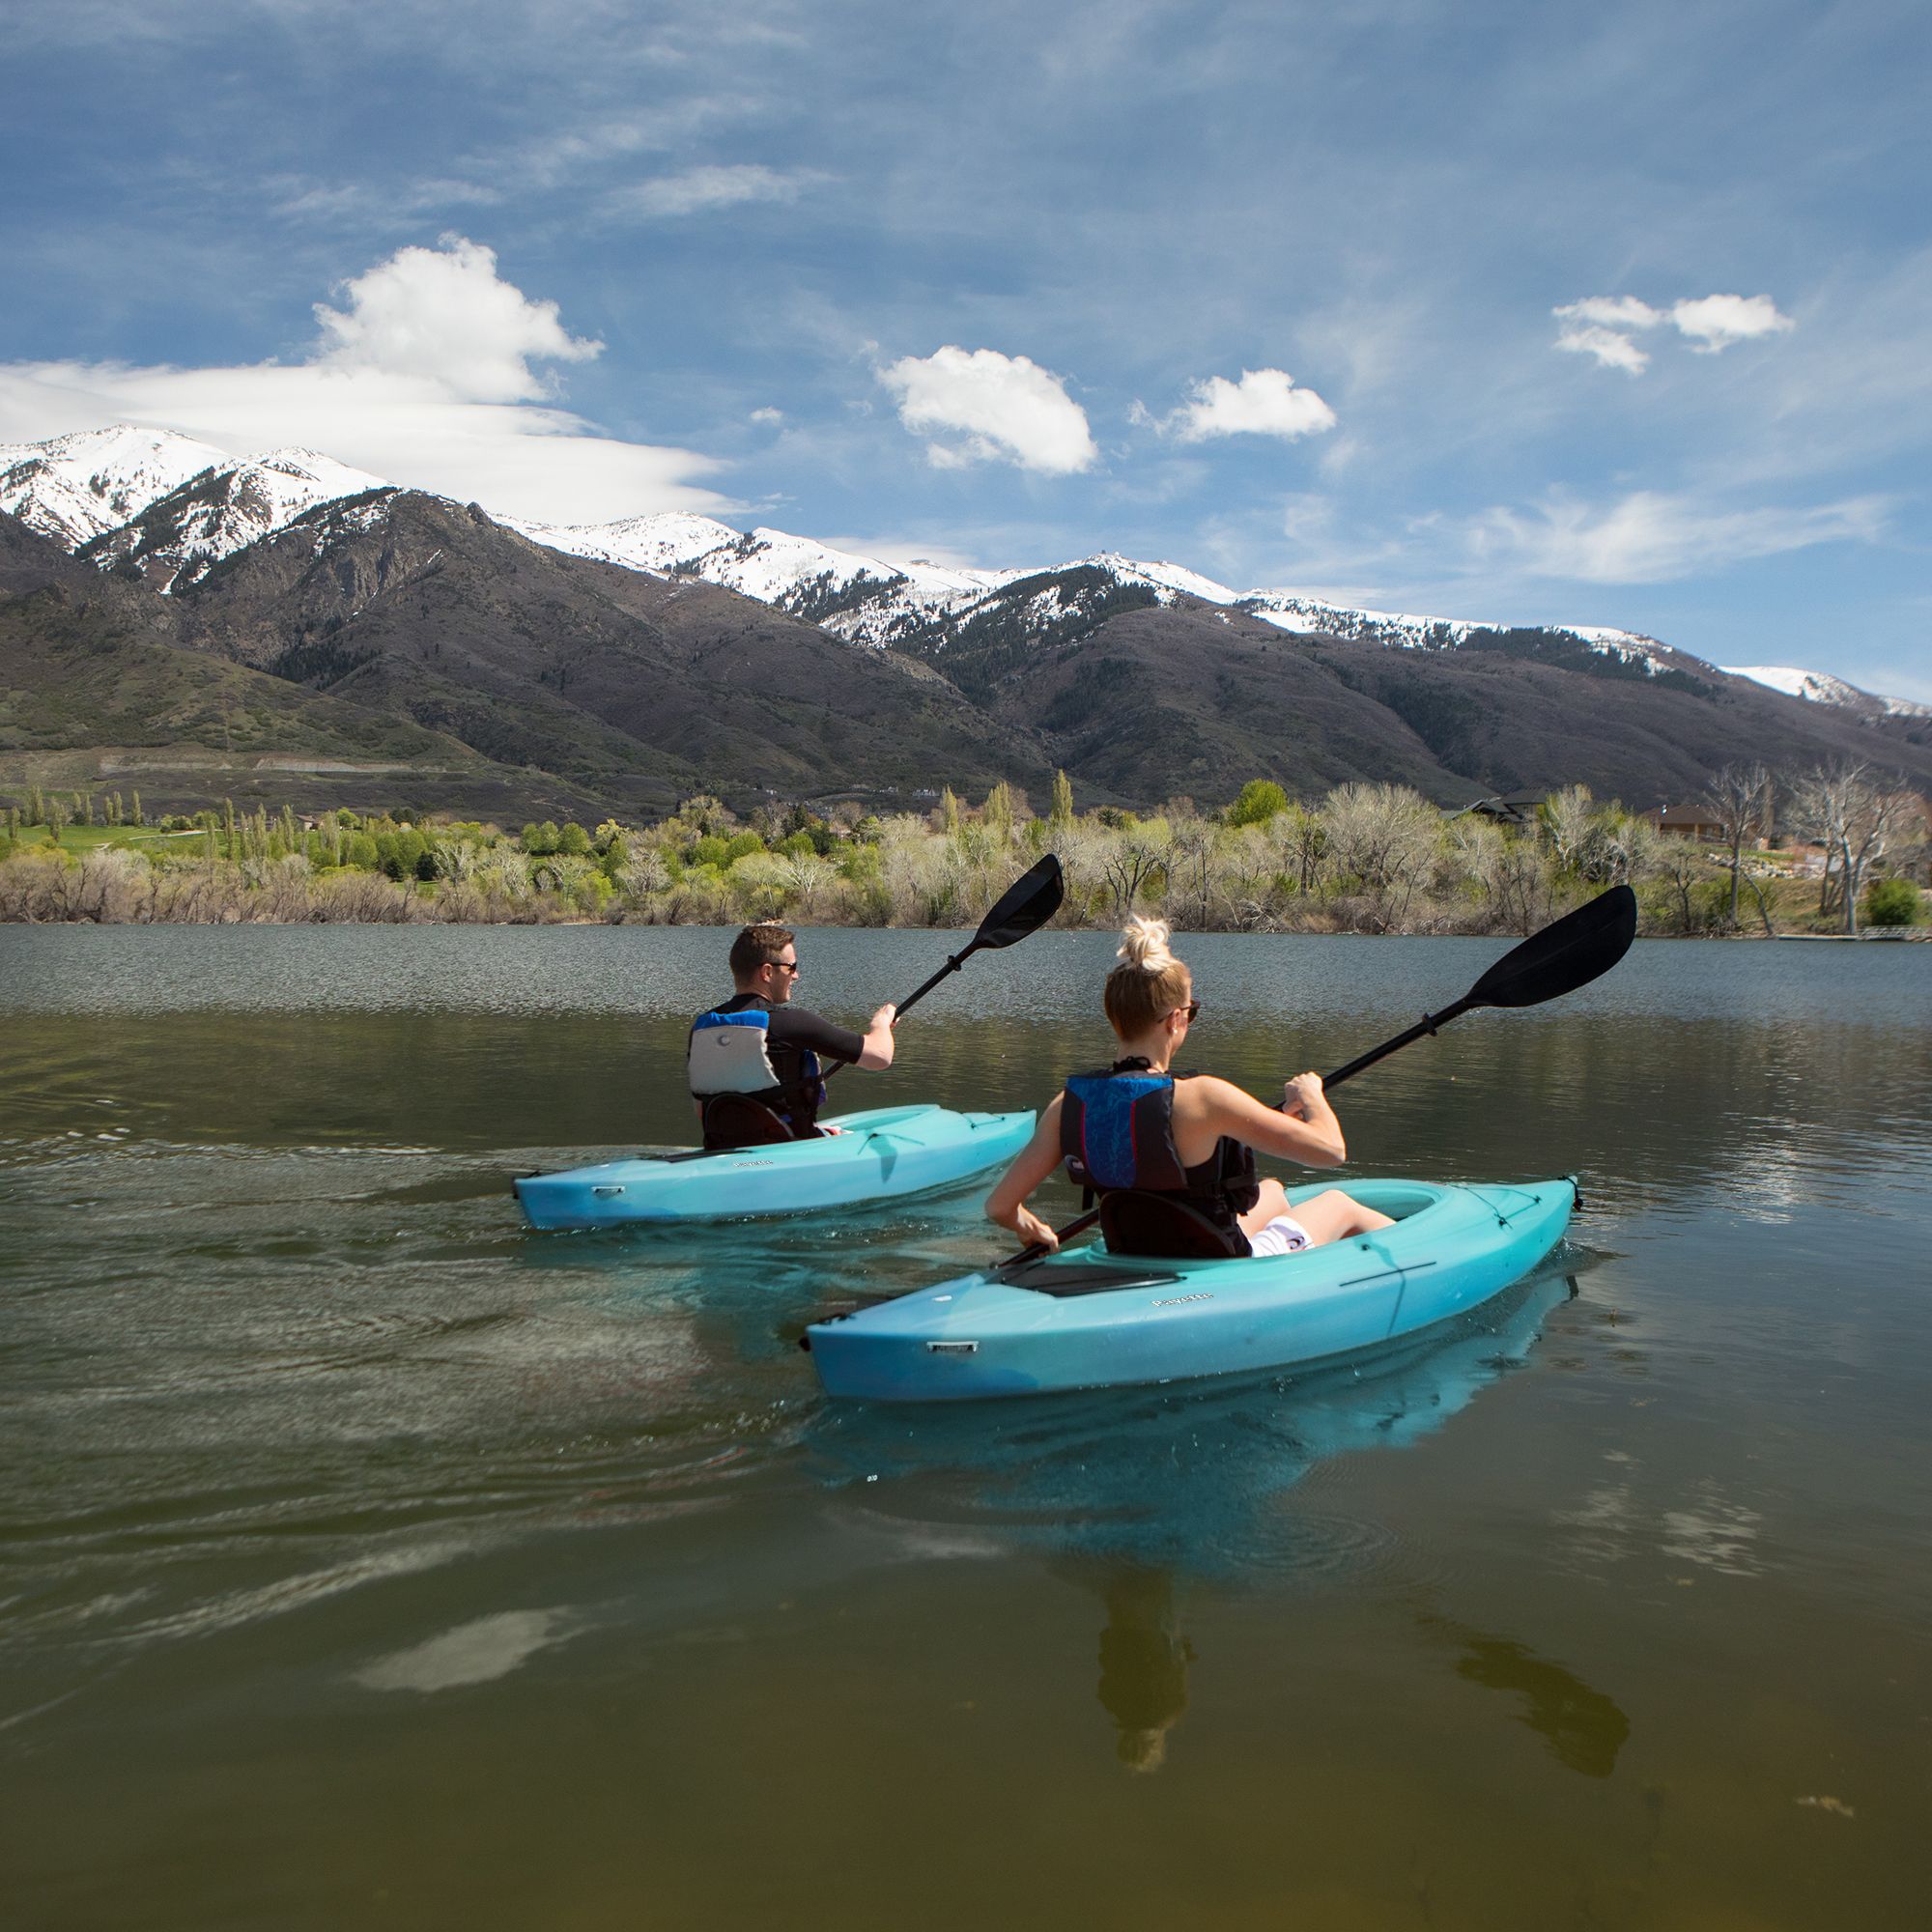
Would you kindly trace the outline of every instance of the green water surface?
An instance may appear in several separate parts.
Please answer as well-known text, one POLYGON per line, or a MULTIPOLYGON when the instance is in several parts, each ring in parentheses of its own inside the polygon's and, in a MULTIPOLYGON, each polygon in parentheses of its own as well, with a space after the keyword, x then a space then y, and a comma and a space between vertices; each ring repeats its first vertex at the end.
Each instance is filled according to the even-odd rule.
MULTIPOLYGON (((827 1405, 794 1342, 807 1321, 1003 1253, 971 1193, 821 1220, 585 1236, 526 1232, 507 1177, 690 1137, 678 1068, 689 1012, 720 996, 723 935, 686 929, 0 928, 0 1903, 9 1926, 535 1926, 1921 1927, 1932 1713, 1932 948, 1641 944, 1612 978, 1557 1007, 1461 1020, 1338 1095, 1355 1172, 1502 1179, 1581 1171, 1587 1208, 1551 1263, 1466 1326, 1343 1371, 925 1413, 827 1405)), ((1467 988, 1499 943, 1220 937, 1187 943, 1204 1007, 1187 1058, 1254 1086, 1338 1064, 1467 988)), ((1030 1106, 1107 1051, 1095 995, 1109 942, 1053 933, 972 965, 906 1023, 894 1071, 840 1080, 840 1102, 1030 1106)), ((929 933, 805 933, 801 998, 847 1020, 923 979, 949 943, 929 933)))

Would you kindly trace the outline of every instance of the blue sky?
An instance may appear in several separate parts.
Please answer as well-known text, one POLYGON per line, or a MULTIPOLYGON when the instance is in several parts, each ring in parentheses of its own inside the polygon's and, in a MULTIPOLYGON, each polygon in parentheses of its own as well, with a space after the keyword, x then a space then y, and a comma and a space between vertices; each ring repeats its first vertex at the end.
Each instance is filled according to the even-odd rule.
POLYGON ((5 162, 0 441, 134 416, 242 452, 293 441, 509 513, 579 522, 680 506, 879 551, 995 565, 1058 561, 1104 548, 1179 562, 1226 581, 1433 614, 1626 625, 1726 664, 1797 664, 1932 700, 1926 458, 1932 454, 1932 23, 1915 4, 1295 4, 665 5, 296 0, 26 0, 0 18, 0 156, 5 162))

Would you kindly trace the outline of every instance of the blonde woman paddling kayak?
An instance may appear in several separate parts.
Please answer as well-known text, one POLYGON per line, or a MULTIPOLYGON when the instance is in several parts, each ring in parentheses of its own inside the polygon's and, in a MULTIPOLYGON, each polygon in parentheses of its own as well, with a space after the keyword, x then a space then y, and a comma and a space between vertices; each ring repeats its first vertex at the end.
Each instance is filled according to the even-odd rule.
POLYGON ((1024 1205, 1064 1160, 1074 1179, 1098 1190, 1104 1214, 1133 1215, 1135 1253, 1200 1254, 1219 1246, 1228 1255, 1281 1255, 1390 1226, 1389 1218, 1332 1188, 1291 1208, 1281 1182, 1255 1176, 1255 1151, 1320 1167, 1338 1166, 1346 1157, 1345 1137, 1315 1072, 1287 1081, 1282 1108, 1270 1109, 1232 1083, 1209 1075, 1172 1074, 1171 1065, 1199 1010, 1188 967, 1172 952, 1165 921, 1130 918, 1102 999, 1121 1050, 1112 1066, 1073 1077, 1043 1112, 1035 1134, 985 1202, 988 1217, 1027 1241, 1057 1248, 1053 1230, 1024 1205))

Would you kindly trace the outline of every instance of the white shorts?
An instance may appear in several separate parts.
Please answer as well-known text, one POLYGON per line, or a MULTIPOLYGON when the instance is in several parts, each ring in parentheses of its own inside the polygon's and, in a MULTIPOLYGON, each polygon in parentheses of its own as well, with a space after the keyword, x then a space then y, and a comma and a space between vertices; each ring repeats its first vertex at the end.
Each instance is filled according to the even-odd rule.
POLYGON ((1273 1218, 1262 1229, 1248 1236, 1252 1253, 1256 1257, 1281 1256, 1304 1249, 1311 1245, 1311 1238, 1305 1228, 1291 1216, 1281 1215, 1273 1218))

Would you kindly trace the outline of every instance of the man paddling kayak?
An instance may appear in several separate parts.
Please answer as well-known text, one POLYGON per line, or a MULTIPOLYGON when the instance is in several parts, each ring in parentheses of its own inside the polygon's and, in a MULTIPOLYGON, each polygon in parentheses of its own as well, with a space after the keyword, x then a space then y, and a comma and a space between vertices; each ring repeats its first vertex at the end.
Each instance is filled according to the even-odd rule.
POLYGON ((822 1067, 826 1060, 879 1071, 893 1065, 895 1006, 888 1004, 874 1011, 863 1036, 792 1004, 800 970, 794 932, 776 923, 758 923, 741 930, 727 955, 735 989, 732 998, 696 1017, 688 1042, 688 1081, 703 1123, 705 1147, 734 1147, 818 1137, 816 1115, 825 1095, 822 1067))
POLYGON ((1053 1230, 1024 1204, 1064 1159, 1073 1179, 1098 1191, 1111 1234, 1131 1232, 1131 1253, 1280 1255, 1388 1227, 1391 1218, 1334 1189, 1298 1204, 1292 1213, 1281 1182, 1255 1175, 1254 1150, 1319 1167, 1339 1166, 1347 1156, 1343 1131, 1313 1071, 1287 1081, 1282 1108, 1271 1110, 1233 1084, 1212 1076, 1173 1075, 1169 1066, 1199 1010, 1188 967, 1172 952, 1166 922, 1130 918, 1102 1000, 1122 1051, 1112 1066, 1073 1077, 1041 1115, 1037 1130, 985 1202, 988 1218, 1050 1251, 1058 1245, 1053 1230))

